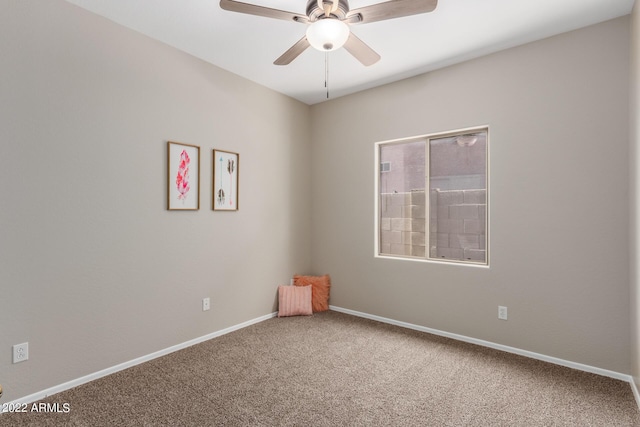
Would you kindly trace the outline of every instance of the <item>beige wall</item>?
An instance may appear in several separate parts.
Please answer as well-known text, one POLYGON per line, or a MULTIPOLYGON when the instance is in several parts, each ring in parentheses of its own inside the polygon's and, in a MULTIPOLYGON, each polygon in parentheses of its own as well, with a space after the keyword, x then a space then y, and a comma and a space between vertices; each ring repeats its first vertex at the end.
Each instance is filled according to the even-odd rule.
POLYGON ((630 226, 631 246, 630 250, 631 262, 631 299, 631 371, 636 387, 640 387, 640 261, 639 257, 640 239, 640 225, 637 220, 640 213, 640 168, 640 150, 638 146, 640 139, 640 36, 640 7, 636 1, 631 17, 631 44, 630 53, 631 67, 630 90, 630 137, 631 153, 630 157, 631 187, 631 209, 630 226))
POLYGON ((2 200, 0 204, 0 383, 4 388, 4 403, 275 311, 277 284, 287 283, 292 274, 310 270, 309 107, 222 70, 60 0, 3 0, 0 24, 0 126, 2 200), (201 146, 201 209, 196 212, 166 212, 166 140, 180 141, 201 146), (211 159, 213 147, 240 153, 240 212, 211 212, 211 159), (11 365, 11 345, 27 341, 30 346, 30 361, 11 365), (212 311, 201 312, 201 298, 211 297, 212 311))
POLYGON ((331 273, 333 286, 331 300, 333 305, 485 340, 622 373, 630 373, 629 280, 629 161, 628 81, 629 77, 629 18, 625 17, 512 49, 410 79, 313 106, 312 117, 313 267, 316 273, 331 273), (374 142, 470 127, 484 125, 490 126, 490 269, 374 258, 374 142), (498 304, 509 307, 509 321, 497 319, 498 304))
MULTIPOLYGON (((637 129, 637 120, 628 120, 629 18, 619 19, 322 104, 310 108, 61 1, 9 0, 0 15, 0 125, 2 201, 0 208, 0 380, 6 402, 275 311, 275 287, 297 272, 331 273, 333 281, 331 304, 639 376, 637 303, 629 307, 629 270, 635 278, 638 262, 630 263, 628 250, 640 237, 628 237, 629 204, 629 129, 637 129), (491 268, 466 267, 373 258, 374 142, 486 124, 491 130, 491 268), (166 144, 168 139, 202 146, 201 210, 197 212, 166 212, 166 144), (241 153, 240 212, 211 212, 211 148, 241 153), (29 340, 31 356, 27 363, 11 364, 11 345, 29 340), (509 321, 497 321, 497 305, 509 306, 509 321), (211 296, 213 309, 203 314, 200 299, 211 296)), ((637 7, 631 29, 638 31, 637 7)))

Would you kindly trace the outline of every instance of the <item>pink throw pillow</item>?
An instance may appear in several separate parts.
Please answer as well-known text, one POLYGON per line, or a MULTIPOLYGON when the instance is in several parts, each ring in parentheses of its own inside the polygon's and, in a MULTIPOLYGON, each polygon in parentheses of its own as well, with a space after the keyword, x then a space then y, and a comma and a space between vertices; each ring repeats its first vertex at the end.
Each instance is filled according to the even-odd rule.
POLYGON ((312 286, 287 286, 281 285, 278 287, 279 299, 278 317, 282 317, 302 315, 312 315, 312 286))

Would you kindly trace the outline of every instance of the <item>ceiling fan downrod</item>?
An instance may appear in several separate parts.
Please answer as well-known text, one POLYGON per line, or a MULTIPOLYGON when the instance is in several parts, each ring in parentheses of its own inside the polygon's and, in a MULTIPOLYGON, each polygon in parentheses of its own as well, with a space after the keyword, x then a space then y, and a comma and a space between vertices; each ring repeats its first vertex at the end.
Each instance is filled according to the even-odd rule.
POLYGON ((328 17, 338 9, 338 4, 339 4, 338 0, 332 0, 331 2, 322 0, 317 0, 318 7, 322 10, 323 10, 326 17, 328 17))

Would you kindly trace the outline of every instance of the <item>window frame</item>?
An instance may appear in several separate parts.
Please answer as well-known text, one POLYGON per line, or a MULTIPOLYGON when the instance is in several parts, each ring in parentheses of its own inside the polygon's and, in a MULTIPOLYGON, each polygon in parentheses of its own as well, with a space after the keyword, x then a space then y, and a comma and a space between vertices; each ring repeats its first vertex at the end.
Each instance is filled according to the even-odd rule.
POLYGON ((490 205, 490 130, 489 125, 477 126, 396 139, 376 142, 374 146, 375 161, 374 174, 374 229, 375 233, 374 246, 374 258, 422 262, 439 264, 486 268, 490 268, 490 205), (485 221, 485 262, 463 260, 432 258, 430 252, 430 204, 430 140, 450 137, 477 132, 486 132, 486 148, 485 152, 486 169, 485 180, 486 196, 485 221), (381 158, 380 151, 383 146, 406 144, 417 141, 425 141, 425 253, 424 257, 420 256, 385 254, 380 252, 381 236, 381 216, 380 205, 381 158))

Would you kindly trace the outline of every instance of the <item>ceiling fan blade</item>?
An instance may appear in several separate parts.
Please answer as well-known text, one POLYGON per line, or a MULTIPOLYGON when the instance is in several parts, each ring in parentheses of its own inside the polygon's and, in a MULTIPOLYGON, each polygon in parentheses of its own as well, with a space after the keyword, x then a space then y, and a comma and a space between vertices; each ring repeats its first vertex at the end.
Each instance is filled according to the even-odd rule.
POLYGON ((351 32, 344 46, 346 50, 365 66, 369 66, 379 61, 381 56, 377 53, 361 40, 357 37, 351 32))
POLYGON ((279 58, 274 61, 274 65, 288 65, 303 52, 307 49, 310 45, 305 35, 304 37, 297 42, 283 54, 279 58))
POLYGON ((363 23, 367 23, 391 19, 406 16, 431 12, 437 7, 438 0, 391 0, 389 1, 380 3, 352 10, 348 13, 345 19, 354 24, 363 23))
POLYGON ((309 21, 307 16, 290 12, 241 2, 233 0, 220 0, 220 7, 225 10, 235 12, 272 18, 304 23, 308 23, 309 21))

